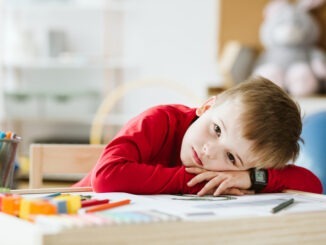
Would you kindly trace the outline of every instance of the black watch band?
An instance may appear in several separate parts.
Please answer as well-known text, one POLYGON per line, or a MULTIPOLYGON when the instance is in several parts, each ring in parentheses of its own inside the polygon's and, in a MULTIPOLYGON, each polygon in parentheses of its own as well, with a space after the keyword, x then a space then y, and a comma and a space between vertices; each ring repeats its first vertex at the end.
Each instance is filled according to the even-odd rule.
POLYGON ((260 169, 253 168, 249 169, 251 184, 250 190, 254 190, 255 192, 259 192, 267 185, 268 181, 268 171, 265 169, 260 169))

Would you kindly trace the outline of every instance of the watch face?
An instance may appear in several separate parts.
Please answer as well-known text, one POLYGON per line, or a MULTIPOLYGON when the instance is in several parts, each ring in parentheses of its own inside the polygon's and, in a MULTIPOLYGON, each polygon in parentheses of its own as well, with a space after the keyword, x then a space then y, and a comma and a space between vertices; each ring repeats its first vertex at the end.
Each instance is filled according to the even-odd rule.
POLYGON ((264 183, 268 182, 266 180, 266 175, 264 171, 259 171, 259 170, 255 172, 255 176, 256 182, 264 183))

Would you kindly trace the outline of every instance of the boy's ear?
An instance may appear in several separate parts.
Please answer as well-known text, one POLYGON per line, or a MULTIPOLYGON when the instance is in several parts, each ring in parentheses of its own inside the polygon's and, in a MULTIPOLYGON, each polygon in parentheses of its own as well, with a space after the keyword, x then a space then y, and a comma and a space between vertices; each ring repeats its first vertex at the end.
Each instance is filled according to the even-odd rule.
POLYGON ((214 97, 211 97, 207 100, 199 107, 196 110, 196 115, 199 116, 200 116, 210 108, 211 108, 212 104, 213 106, 216 100, 216 96, 212 96, 214 97))

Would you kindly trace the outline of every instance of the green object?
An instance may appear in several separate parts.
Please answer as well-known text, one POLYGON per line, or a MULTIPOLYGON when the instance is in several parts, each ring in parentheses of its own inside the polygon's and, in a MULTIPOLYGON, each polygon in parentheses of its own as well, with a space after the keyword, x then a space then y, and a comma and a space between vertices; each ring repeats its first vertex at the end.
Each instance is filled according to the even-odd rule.
POLYGON ((287 199, 287 200, 279 204, 273 208, 272 208, 271 212, 274 213, 276 213, 282 210, 290 205, 294 203, 294 198, 290 198, 292 199, 287 199))
POLYGON ((10 189, 8 188, 1 188, 0 186, 0 193, 10 193, 10 189))

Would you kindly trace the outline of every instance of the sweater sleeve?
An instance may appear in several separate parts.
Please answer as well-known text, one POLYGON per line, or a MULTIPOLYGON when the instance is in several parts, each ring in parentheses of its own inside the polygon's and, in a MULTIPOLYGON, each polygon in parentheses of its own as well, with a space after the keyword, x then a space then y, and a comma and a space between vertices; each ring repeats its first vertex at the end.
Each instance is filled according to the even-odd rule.
POLYGON ((186 183, 194 176, 185 171, 185 166, 169 162, 171 152, 174 146, 175 136, 176 133, 174 128, 168 128, 174 124, 169 117, 165 113, 158 110, 136 117, 124 127, 113 141, 107 146, 91 174, 91 183, 95 192, 127 192, 137 194, 167 194, 196 193, 200 190, 202 185, 189 188, 186 183))
POLYGON ((268 184, 262 192, 268 193, 269 192, 280 192, 286 189, 289 189, 301 191, 317 193, 322 193, 323 190, 321 182, 312 172, 302 167, 297 166, 293 165, 289 165, 282 169, 268 169, 268 184))

